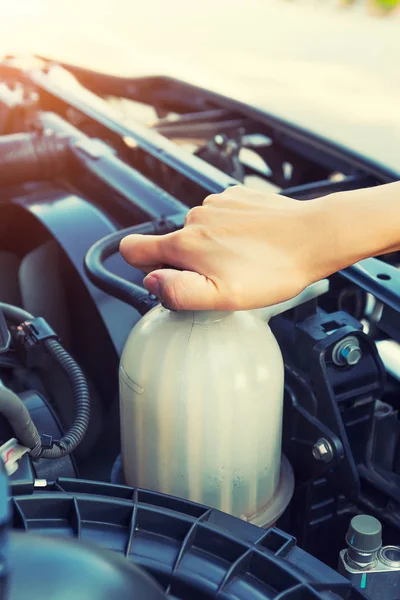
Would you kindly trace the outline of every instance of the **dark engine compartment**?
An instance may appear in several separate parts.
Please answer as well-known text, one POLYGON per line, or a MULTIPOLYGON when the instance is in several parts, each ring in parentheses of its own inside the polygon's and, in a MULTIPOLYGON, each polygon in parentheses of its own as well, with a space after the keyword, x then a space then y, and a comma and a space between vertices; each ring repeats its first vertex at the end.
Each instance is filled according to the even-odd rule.
MULTIPOLYGON (((284 194, 304 202, 335 191, 369 187, 396 180, 400 176, 315 136, 237 102, 168 78, 121 79, 42 59, 24 61, 10 57, 0 64, 0 300, 46 319, 88 378, 92 409, 88 433, 73 455, 53 462, 42 459, 32 465, 26 456, 9 480, 17 507, 19 495, 34 493, 34 480, 45 480, 52 490, 59 478, 109 482, 120 451, 118 388, 118 361, 127 336, 141 315, 132 307, 93 286, 84 269, 84 257, 93 244, 110 233, 136 224, 173 217, 182 224, 187 211, 208 196, 238 183, 284 194), (152 117, 151 125, 143 125, 143 115, 152 117)), ((392 254, 357 265, 330 278, 328 292, 272 319, 271 328, 280 345, 285 363, 285 405, 282 447, 294 470, 295 490, 291 503, 276 525, 308 553, 336 570, 351 517, 365 512, 381 520, 385 545, 400 545, 400 285, 400 256, 392 254), (332 358, 333 347, 350 337, 358 339, 362 357, 355 363, 339 366, 332 358)), ((24 400, 40 433, 60 434, 73 420, 73 403, 62 373, 50 360, 32 369, 0 353, 0 379, 24 400)), ((144 274, 127 266, 117 253, 107 260, 107 268, 121 277, 140 285, 144 274)), ((6 422, 0 422, 1 442, 6 442, 11 432, 6 422)), ((18 511, 14 512, 14 527, 25 528, 18 511)))

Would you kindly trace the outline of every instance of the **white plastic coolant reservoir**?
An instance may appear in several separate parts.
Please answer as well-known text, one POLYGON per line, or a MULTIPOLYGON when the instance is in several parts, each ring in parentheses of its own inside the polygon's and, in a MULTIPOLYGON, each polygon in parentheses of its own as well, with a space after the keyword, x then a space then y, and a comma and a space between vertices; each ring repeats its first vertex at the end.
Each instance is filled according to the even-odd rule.
MULTIPOLYGON (((121 358, 120 371, 120 387, 122 458, 125 479, 128 485, 154 490, 195 501, 256 522, 275 498, 280 482, 284 369, 280 349, 265 319, 273 315, 273 309, 268 309, 268 315, 258 311, 228 312, 174 312, 158 305, 137 323, 129 336, 121 358)), ((276 308, 277 313, 285 309, 285 303, 276 308)))

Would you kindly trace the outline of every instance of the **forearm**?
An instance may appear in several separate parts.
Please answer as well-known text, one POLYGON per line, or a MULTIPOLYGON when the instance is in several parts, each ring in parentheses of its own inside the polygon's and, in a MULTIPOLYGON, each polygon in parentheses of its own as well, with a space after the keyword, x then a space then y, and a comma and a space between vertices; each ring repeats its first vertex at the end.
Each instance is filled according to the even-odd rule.
POLYGON ((314 257, 309 257, 315 268, 315 279, 326 276, 365 258, 382 254, 400 249, 400 181, 378 187, 339 193, 323 198, 315 200, 310 203, 310 217, 313 222, 311 230, 315 232, 314 257))

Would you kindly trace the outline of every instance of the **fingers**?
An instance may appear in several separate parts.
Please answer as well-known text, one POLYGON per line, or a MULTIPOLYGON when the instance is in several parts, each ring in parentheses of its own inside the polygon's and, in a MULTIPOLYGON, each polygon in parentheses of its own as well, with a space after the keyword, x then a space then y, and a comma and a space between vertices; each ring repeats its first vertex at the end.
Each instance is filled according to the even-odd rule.
POLYGON ((168 269, 164 269, 159 271, 155 271, 149 274, 144 280, 144 285, 149 292, 155 295, 168 307, 175 310, 218 310, 223 300, 216 284, 212 281, 204 276, 194 272, 188 271, 179 271, 168 269))
POLYGON ((166 236, 142 235, 138 235, 129 235, 122 239, 119 250, 122 256, 128 263, 135 267, 145 270, 151 270, 152 265, 156 266, 164 264, 166 262, 165 251, 162 242, 162 237, 168 237, 166 236))
POLYGON ((197 250, 199 245, 199 240, 203 239, 199 233, 198 228, 184 228, 172 233, 161 235, 129 235, 122 239, 119 250, 123 258, 131 265, 144 271, 149 272, 167 265, 181 269, 192 269, 193 256, 195 255, 194 249, 197 250))
POLYGON ((158 270, 164 268, 164 265, 162 264, 157 264, 153 265, 141 265, 139 270, 147 274, 153 271, 158 270))
POLYGON ((157 268, 165 264, 169 264, 180 268, 184 267, 191 244, 189 240, 192 239, 187 233, 189 228, 193 236, 193 229, 199 229, 196 226, 203 224, 205 213, 203 207, 196 206, 187 213, 183 229, 172 233, 161 235, 129 235, 122 239, 119 249, 122 256, 129 264, 140 269, 148 272, 157 268))

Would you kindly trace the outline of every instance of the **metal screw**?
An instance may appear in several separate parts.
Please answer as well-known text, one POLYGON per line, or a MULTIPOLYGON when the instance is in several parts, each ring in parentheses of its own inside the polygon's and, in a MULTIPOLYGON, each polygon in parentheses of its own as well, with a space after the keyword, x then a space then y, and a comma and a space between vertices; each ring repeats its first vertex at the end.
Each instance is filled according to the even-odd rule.
POLYGON ((221 147, 223 146, 226 140, 226 136, 222 134, 218 134, 214 136, 214 142, 216 146, 221 147))
POLYGON ((317 460, 325 462, 329 462, 333 459, 334 455, 334 451, 332 445, 326 438, 322 438, 317 441, 313 447, 312 451, 313 457, 317 460))
POLYGON ((343 365, 353 366, 357 364, 362 358, 362 353, 358 339, 354 336, 349 336, 336 344, 333 350, 332 354, 332 358, 334 363, 339 366, 345 366, 343 365))

